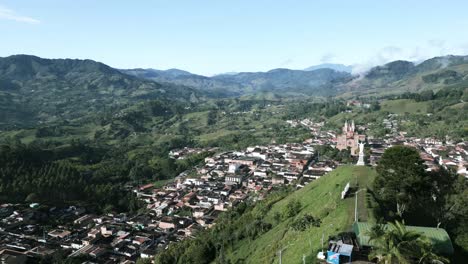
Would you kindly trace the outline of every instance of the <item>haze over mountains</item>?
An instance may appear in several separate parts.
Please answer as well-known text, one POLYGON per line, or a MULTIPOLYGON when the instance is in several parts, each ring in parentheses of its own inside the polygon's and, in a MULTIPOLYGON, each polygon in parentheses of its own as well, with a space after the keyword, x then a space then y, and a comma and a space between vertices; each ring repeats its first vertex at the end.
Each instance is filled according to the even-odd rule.
POLYGON ((305 95, 324 96, 334 96, 342 94, 349 95, 374 95, 421 91, 427 89, 438 89, 447 85, 464 84, 467 80, 468 56, 457 56, 450 55, 441 57, 435 57, 417 64, 409 61, 396 61, 372 68, 359 76, 351 74, 352 66, 347 66, 340 64, 323 64, 310 67, 304 70, 274 69, 267 72, 247 72, 222 74, 209 77, 192 74, 186 71, 172 70, 163 71, 148 69, 141 69, 121 70, 125 73, 159 82, 166 82, 189 86, 216 94, 220 96, 237 96, 261 92, 277 92, 289 96, 305 95))
POLYGON ((396 61, 373 68, 363 76, 357 76, 345 71, 336 71, 340 66, 329 66, 336 69, 311 67, 306 70, 274 69, 267 72, 244 72, 232 74, 224 74, 208 77, 177 69, 164 70, 142 69, 118 70, 99 62, 88 60, 56 59, 45 59, 28 55, 15 55, 0 59, 0 123, 13 123, 45 122, 63 118, 78 118, 88 111, 102 111, 106 109, 118 108, 124 105, 151 99, 171 100, 194 102, 202 98, 214 98, 252 96, 262 96, 267 94, 272 98, 282 98, 298 96, 347 96, 362 95, 373 96, 400 93, 408 91, 415 92, 431 89, 435 90, 448 86, 468 86, 468 56, 452 56, 436 57, 417 64, 406 61, 396 61))
POLYGON ((353 66, 349 65, 338 64, 328 63, 325 63, 321 64, 309 67, 303 70, 306 71, 312 71, 314 70, 327 68, 328 69, 332 69, 336 71, 339 71, 351 73, 353 68, 353 66))

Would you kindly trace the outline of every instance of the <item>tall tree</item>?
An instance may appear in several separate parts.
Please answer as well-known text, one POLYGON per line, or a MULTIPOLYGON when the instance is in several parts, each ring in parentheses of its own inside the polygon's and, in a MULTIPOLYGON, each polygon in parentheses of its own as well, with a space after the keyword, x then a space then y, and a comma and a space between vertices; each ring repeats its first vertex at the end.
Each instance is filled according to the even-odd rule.
POLYGON ((415 148, 403 146, 394 146, 385 151, 377 167, 378 174, 374 183, 374 187, 379 198, 390 210, 395 210, 398 216, 402 219, 404 213, 415 208, 430 196, 430 191, 432 187, 429 175, 425 171, 425 166, 418 152, 415 148))

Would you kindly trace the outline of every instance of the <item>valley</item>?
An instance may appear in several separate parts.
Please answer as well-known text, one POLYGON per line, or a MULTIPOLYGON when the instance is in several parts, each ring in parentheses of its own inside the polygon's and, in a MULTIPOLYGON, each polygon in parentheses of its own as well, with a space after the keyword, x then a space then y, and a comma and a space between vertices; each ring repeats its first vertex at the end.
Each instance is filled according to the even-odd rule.
MULTIPOLYGON (((198 76, 184 71, 118 70, 90 60, 50 60, 22 55, 0 59, 0 78, 3 104, 0 119, 1 168, 0 197, 4 218, 2 224, 3 244, 16 244, 30 258, 48 263, 62 262, 79 263, 83 261, 146 262, 152 258, 158 263, 275 263, 282 248, 287 247, 282 254, 286 263, 315 262, 317 253, 324 248, 332 237, 351 230, 354 214, 354 200, 352 195, 343 200, 338 196, 348 181, 353 192, 360 188, 373 189, 376 170, 383 153, 392 146, 409 145, 418 150, 428 169, 452 168, 462 176, 466 150, 463 144, 467 134, 467 90, 464 84, 464 57, 445 57, 450 63, 442 68, 439 57, 417 65, 399 62, 377 67, 360 79, 348 73, 325 69, 307 71, 275 70, 264 73, 242 73, 210 77, 198 76), (358 132, 366 136, 366 167, 355 167, 357 157, 336 148, 342 125, 348 120, 354 120, 358 132), (444 73, 455 68, 457 73, 444 73), (419 81, 432 83, 420 86, 419 81), (238 160, 240 165, 231 170, 238 160)), ((358 194, 358 216, 361 221, 375 222, 394 219, 378 210, 381 206, 367 190, 358 194)), ((456 246, 456 260, 464 254, 463 226, 448 222, 446 226, 456 246)), ((423 223, 408 217, 409 224, 438 225, 431 215, 429 222, 423 223)), ((454 213, 454 219, 464 221, 462 215, 454 213)))

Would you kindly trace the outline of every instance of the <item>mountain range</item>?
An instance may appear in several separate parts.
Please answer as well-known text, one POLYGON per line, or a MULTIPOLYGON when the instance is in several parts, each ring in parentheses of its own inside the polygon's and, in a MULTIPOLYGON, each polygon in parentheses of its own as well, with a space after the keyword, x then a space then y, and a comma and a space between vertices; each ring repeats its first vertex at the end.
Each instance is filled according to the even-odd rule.
POLYGON ((31 123, 71 119, 81 117, 90 112, 98 112, 107 109, 114 109, 123 105, 151 99, 189 100, 197 96, 198 92, 191 88, 170 84, 162 84, 125 74, 104 64, 90 60, 54 59, 47 59, 26 55, 16 55, 0 59, 0 124, 6 124, 13 125, 19 122, 23 125, 31 123))
POLYGON ((308 71, 284 69, 276 69, 265 72, 244 72, 232 74, 222 74, 209 77, 193 74, 183 71, 174 69, 165 71, 150 69, 138 69, 122 70, 123 73, 163 83, 172 83, 192 87, 200 90, 212 96, 219 97, 224 97, 241 96, 247 94, 253 94, 261 92, 274 92, 289 96, 298 94, 315 95, 329 95, 335 83, 345 82, 349 81, 352 77, 350 73, 337 71, 326 68, 308 71))
POLYGON ((116 69, 99 62, 88 60, 60 59, 45 59, 28 55, 15 55, 0 59, 0 124, 30 124, 83 117, 86 113, 117 109, 136 102, 155 99, 166 100, 175 100, 183 102, 196 102, 205 98, 218 98, 250 96, 268 93, 277 98, 305 97, 310 96, 338 96, 342 97, 365 96, 378 96, 408 92, 418 92, 430 89, 435 90, 445 87, 468 87, 468 56, 452 56, 436 57, 417 64, 407 61, 396 61, 373 68, 366 73, 358 76, 345 71, 339 71, 325 67, 316 69, 312 67, 305 70, 275 69, 265 72, 245 72, 219 75, 208 77, 177 69, 164 70, 144 69, 116 69))

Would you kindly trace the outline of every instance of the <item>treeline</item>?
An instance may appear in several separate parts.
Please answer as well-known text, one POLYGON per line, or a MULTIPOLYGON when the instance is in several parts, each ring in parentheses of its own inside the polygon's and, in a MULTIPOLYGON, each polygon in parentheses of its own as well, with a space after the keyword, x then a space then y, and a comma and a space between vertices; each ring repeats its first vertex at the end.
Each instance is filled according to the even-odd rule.
POLYGON ((127 158, 128 149, 123 148, 102 148, 81 142, 74 142, 69 146, 46 149, 34 144, 26 145, 22 144, 0 145, 0 202, 38 202, 53 205, 63 205, 67 204, 84 205, 90 210, 101 211, 122 211, 131 212, 139 209, 140 204, 131 192, 123 189, 126 184, 140 184, 158 180, 173 178, 177 174, 190 168, 204 159, 209 153, 202 153, 191 156, 184 160, 176 161, 168 157, 164 147, 162 153, 155 151, 157 155, 150 152, 144 152, 131 159, 127 158))
POLYGON ((377 167, 378 174, 374 183, 372 194, 379 206, 375 208, 375 214, 380 222, 404 221, 408 225, 439 227, 445 228, 449 233, 455 246, 456 251, 459 255, 454 257, 467 257, 468 251, 468 182, 461 176, 452 171, 441 168, 437 171, 426 172, 424 163, 416 149, 403 146, 395 146, 385 151, 377 167))
MULTIPOLYGON (((40 149, 34 146, 20 145, 13 146, 2 146, 0 150, 0 161, 2 165, 0 168, 0 200, 3 202, 37 202, 55 205, 66 205, 68 204, 89 205, 90 209, 99 210, 127 210, 131 211, 136 210, 138 206, 136 200, 131 193, 123 192, 121 186, 122 181, 117 181, 111 177, 105 182, 102 178, 94 177, 92 171, 80 171, 77 166, 65 160, 56 159, 58 155, 55 151, 40 149)), ((105 174, 104 170, 100 170, 97 174, 105 174)), ((116 166, 113 170, 119 170, 116 166)))
POLYGON ((331 117, 349 109, 346 105, 346 102, 339 100, 332 100, 325 102, 312 102, 302 101, 288 106, 286 116, 283 118, 288 119, 295 119, 315 117, 317 116, 325 118, 331 117))
POLYGON ((467 101, 468 99, 468 92, 464 91, 464 89, 456 88, 445 88, 435 92, 432 90, 428 90, 416 93, 407 92, 392 98, 397 99, 413 99, 418 102, 423 101, 439 100, 444 101, 451 104, 460 102, 460 100, 467 101))

